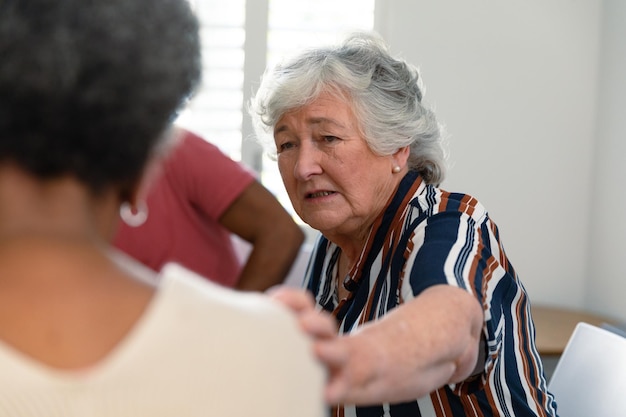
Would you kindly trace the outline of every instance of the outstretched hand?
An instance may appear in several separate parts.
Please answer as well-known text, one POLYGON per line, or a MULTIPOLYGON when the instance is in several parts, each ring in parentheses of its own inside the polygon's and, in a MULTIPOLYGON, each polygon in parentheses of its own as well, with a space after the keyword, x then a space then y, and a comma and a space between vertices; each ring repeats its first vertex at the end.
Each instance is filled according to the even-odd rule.
POLYGON ((315 357, 326 367, 328 374, 325 397, 328 404, 347 404, 366 405, 407 401, 424 396, 447 383, 459 382, 468 377, 477 365, 482 321, 482 311, 473 296, 458 288, 447 286, 435 286, 426 290, 417 298, 388 313, 385 317, 362 326, 358 331, 338 336, 334 319, 328 314, 315 309, 314 301, 308 293, 291 288, 281 288, 272 291, 272 296, 287 306, 297 314, 302 329, 313 337, 315 357), (449 305, 455 305, 455 310, 450 309, 449 305))
POLYGON ((365 345, 357 346, 362 343, 368 344, 369 340, 354 340, 354 337, 338 335, 336 321, 330 314, 318 310, 311 294, 303 290, 284 286, 277 286, 269 289, 266 293, 290 309, 297 317, 301 329, 313 339, 314 354, 327 370, 328 378, 325 390, 325 399, 328 404, 349 403, 354 402, 363 404, 378 399, 381 391, 387 393, 388 387, 379 387, 380 380, 373 376, 382 364, 378 363, 379 359, 385 356, 382 352, 374 352, 377 348, 375 344, 364 349, 365 345))
POLYGON ((325 399, 328 404, 353 403, 364 405, 385 401, 393 397, 394 384, 389 385, 384 370, 386 366, 384 362, 388 355, 380 340, 363 335, 359 332, 355 335, 339 335, 335 319, 329 314, 316 308, 315 302, 310 293, 301 289, 283 286, 275 286, 266 291, 269 296, 286 306, 296 315, 301 329, 313 339, 314 354, 327 370, 328 376, 325 392, 325 399))

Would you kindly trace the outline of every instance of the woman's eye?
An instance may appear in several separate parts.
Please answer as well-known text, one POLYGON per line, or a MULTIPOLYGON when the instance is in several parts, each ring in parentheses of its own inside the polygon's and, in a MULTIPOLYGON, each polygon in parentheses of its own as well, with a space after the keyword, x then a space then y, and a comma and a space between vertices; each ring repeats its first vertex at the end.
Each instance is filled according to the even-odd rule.
POLYGON ((294 144, 291 142, 285 142, 278 145, 278 147, 277 152, 280 153, 286 150, 290 149, 294 147, 294 144))
POLYGON ((326 135, 328 136, 323 136, 323 140, 328 143, 331 143, 336 141, 340 139, 339 138, 335 136, 334 136, 326 135))

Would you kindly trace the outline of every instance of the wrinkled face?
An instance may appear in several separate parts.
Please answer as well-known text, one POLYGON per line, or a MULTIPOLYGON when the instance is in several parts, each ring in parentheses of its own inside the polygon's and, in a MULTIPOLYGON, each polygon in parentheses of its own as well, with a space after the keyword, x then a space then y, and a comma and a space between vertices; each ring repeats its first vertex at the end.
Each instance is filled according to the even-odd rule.
POLYGON ((328 93, 322 93, 318 98, 309 104, 286 113, 275 124, 274 137, 278 155, 278 167, 293 207, 302 220, 321 232, 330 239, 336 238, 361 239, 366 236, 372 223, 384 207, 400 181, 402 174, 391 172, 396 165, 403 167, 406 160, 398 161, 398 154, 383 156, 373 153, 359 132, 358 125, 348 102, 328 93))

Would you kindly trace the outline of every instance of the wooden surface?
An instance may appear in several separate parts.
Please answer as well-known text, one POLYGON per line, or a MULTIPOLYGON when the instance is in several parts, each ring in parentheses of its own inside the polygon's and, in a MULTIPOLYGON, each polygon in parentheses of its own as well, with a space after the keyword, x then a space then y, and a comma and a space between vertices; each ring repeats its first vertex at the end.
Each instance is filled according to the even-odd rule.
POLYGON ((604 323, 613 323, 610 319, 602 316, 587 312, 539 305, 533 305, 531 310, 536 329, 536 345, 538 350, 541 355, 560 355, 563 351, 578 322, 583 322, 600 327, 604 323))

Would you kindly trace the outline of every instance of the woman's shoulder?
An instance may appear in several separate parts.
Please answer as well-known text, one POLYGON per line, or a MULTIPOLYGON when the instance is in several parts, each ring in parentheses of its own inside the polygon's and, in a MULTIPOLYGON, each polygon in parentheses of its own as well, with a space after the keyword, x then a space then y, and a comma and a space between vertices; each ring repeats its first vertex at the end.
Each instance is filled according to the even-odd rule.
POLYGON ((262 293, 258 292, 247 292, 239 291, 214 283, 210 278, 204 277, 176 263, 168 263, 163 268, 160 274, 160 290, 166 293, 173 302, 202 310, 216 310, 229 311, 234 314, 249 315, 253 314, 257 317, 265 315, 271 317, 280 317, 285 315, 286 309, 262 293))
MULTIPOLYGON (((168 264, 162 269, 160 287, 171 304, 167 314, 170 321, 168 337, 178 339, 176 343, 188 346, 192 343, 196 346, 192 351, 201 350, 197 354, 203 357, 237 358, 237 366, 241 375, 248 373, 255 375, 272 375, 278 385, 299 387, 310 390, 321 399, 324 371, 312 354, 311 340, 301 330, 294 314, 286 307, 263 293, 238 291, 215 284, 177 264, 168 264)), ((275 389, 268 386, 265 396, 274 395, 275 389)))
POLYGON ((475 219, 480 219, 487 216, 487 211, 480 201, 472 195, 460 192, 451 192, 433 185, 428 185, 418 192, 411 201, 412 205, 428 215, 433 215, 441 213, 463 213, 475 219))
MULTIPOLYGON (((231 343, 241 343, 242 339, 255 340, 259 349, 269 340, 276 338, 282 340, 285 345, 291 345, 295 349, 308 350, 309 340, 300 329, 296 317, 287 307, 263 293, 250 291, 239 291, 219 285, 177 264, 169 263, 162 268, 159 290, 162 294, 170 317, 184 317, 185 325, 192 326, 201 329, 229 329, 222 336, 222 342, 229 343, 225 340, 229 338, 231 343)), ((207 338, 214 337, 209 330, 207 338)), ((278 347, 276 351, 281 351, 283 347, 278 347)))

